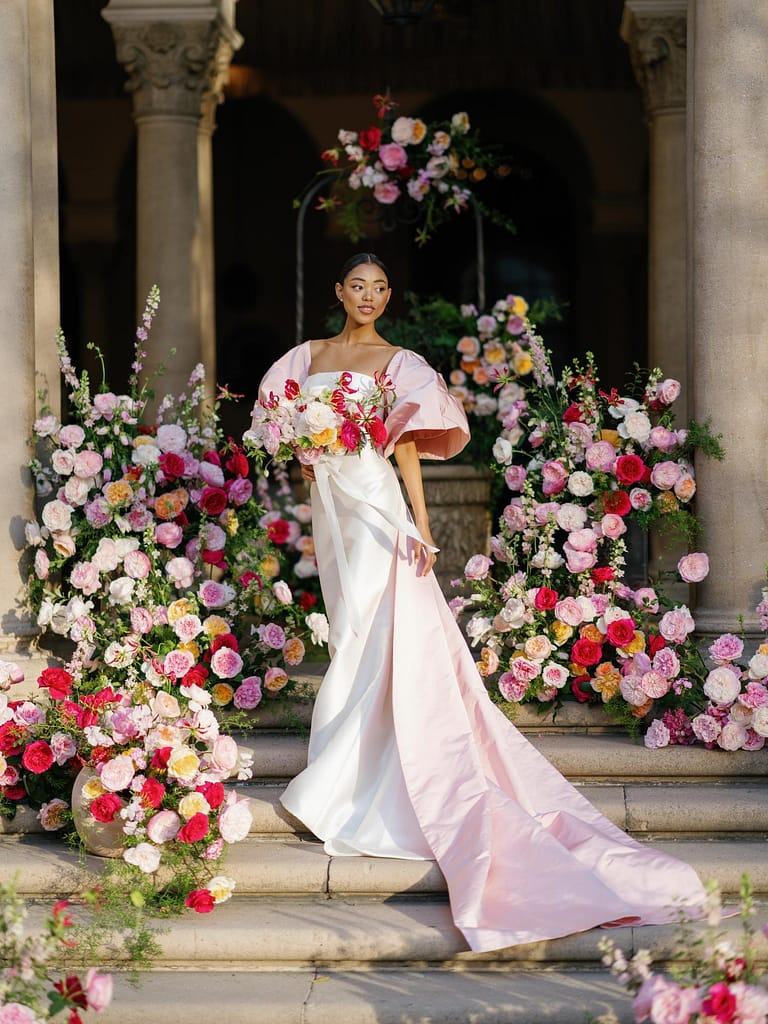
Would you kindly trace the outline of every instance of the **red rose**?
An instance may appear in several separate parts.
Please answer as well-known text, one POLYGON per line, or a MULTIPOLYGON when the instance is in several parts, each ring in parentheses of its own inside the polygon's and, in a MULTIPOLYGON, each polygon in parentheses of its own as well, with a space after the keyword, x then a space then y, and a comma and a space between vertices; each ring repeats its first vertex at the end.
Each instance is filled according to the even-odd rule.
MULTIPOLYGON (((97 746, 92 749, 88 759, 91 765, 97 766, 106 762, 114 757, 114 748, 105 746, 97 746)), ((94 721, 98 721, 97 717, 94 721)))
POLYGON ((375 446, 380 447, 386 442, 387 436, 387 430, 381 418, 375 416, 366 422, 365 427, 375 446))
POLYGON ((196 792, 201 793, 204 797, 212 809, 216 809, 223 803, 225 796, 224 785, 220 782, 206 782, 196 787, 196 792))
POLYGON ((613 621, 608 625, 607 632, 607 636, 610 643, 617 647, 624 647, 633 640, 635 632, 635 624, 631 618, 626 618, 613 621))
POLYGON ((203 455, 203 461, 213 464, 220 467, 221 465, 221 459, 218 453, 214 450, 207 450, 203 455))
POLYGON ((174 518, 173 522, 183 528, 187 526, 189 522, 186 512, 182 511, 174 518))
POLYGON ((169 746, 156 749, 151 760, 151 767, 157 769, 166 769, 173 748, 169 746))
POLYGON ((627 515, 631 510, 631 503, 628 495, 624 490, 619 490, 604 492, 601 499, 603 507, 605 513, 610 513, 622 516, 627 515))
POLYGON ((209 830, 209 821, 207 815, 199 811, 191 817, 187 822, 179 831, 176 837, 179 841, 191 843, 196 842, 204 838, 207 834, 209 830))
POLYGON ((246 588, 255 580, 261 590, 261 579, 259 575, 251 571, 247 571, 239 577, 239 582, 242 587, 246 588))
POLYGON ((288 539, 290 531, 290 525, 285 519, 277 519, 267 524, 266 528, 269 539, 276 544, 284 544, 288 539))
POLYGON ((205 564, 217 566, 223 570, 226 569, 227 565, 223 557, 224 553, 223 550, 212 550, 206 549, 202 551, 202 559, 205 564))
POLYGON ((565 411, 562 418, 564 423, 581 422, 582 420, 582 411, 579 405, 575 403, 571 403, 565 411))
POLYGON ((554 609, 559 599, 558 593, 553 589, 545 587, 540 587, 537 591, 534 600, 534 605, 537 610, 541 611, 554 609))
POLYGON ((150 777, 146 779, 142 786, 140 793, 141 801, 145 806, 153 808, 159 808, 166 791, 166 787, 156 779, 150 777))
POLYGON ((26 797, 26 790, 24 786, 18 785, 12 786, 4 786, 0 787, 0 792, 2 792, 3 796, 9 800, 18 801, 26 797))
POLYGON ((642 460, 639 456, 632 454, 618 456, 614 468, 615 474, 617 478, 622 484, 629 485, 636 483, 641 480, 646 468, 642 460))
POLYGON ((103 822, 112 822, 122 805, 121 799, 115 793, 105 793, 91 801, 90 808, 91 815, 97 820, 103 822))
POLYGON ((189 908, 194 910, 198 913, 209 913, 213 910, 215 905, 211 892, 205 889, 191 891, 186 898, 185 905, 189 908))
POLYGON ((38 740, 25 747, 22 757, 22 764, 29 771, 35 774, 42 774, 50 768, 54 760, 50 746, 43 740, 38 740))
POLYGON ((233 475, 241 477, 246 477, 249 472, 249 463, 247 458, 243 452, 237 449, 231 455, 225 464, 227 470, 233 475))
POLYGON ((69 696, 73 682, 72 676, 65 669, 59 668, 46 668, 38 678, 38 685, 44 688, 48 688, 51 699, 63 699, 69 696))
POLYGON ((209 671, 203 664, 196 664, 181 678, 181 685, 187 686, 196 685, 203 687, 209 675, 209 671))
POLYGON ((359 134, 359 144, 363 150, 373 151, 379 148, 383 131, 376 126, 372 126, 366 130, 362 130, 359 134))
POLYGON ((298 598, 298 605, 306 612, 317 604, 317 597, 309 592, 305 591, 300 594, 298 598))
POLYGON ((602 567, 597 567, 591 570, 591 577, 594 583, 597 584, 608 582, 614 579, 614 570, 609 566, 602 567))
POLYGON ((208 516, 218 516, 227 506, 227 496, 225 491, 221 488, 207 486, 203 490, 200 499, 200 507, 208 516))
POLYGON ((300 393, 300 387, 297 381, 293 379, 287 379, 285 385, 284 391, 285 397, 291 400, 296 398, 300 393))
POLYGON ((22 751, 26 738, 30 732, 26 727, 10 721, 0 725, 0 752, 7 757, 19 755, 22 751))
POLYGON ((230 633, 223 633, 215 636, 211 644, 211 654, 215 653, 219 649, 226 647, 235 651, 239 651, 239 645, 236 637, 230 633))
POLYGON ((582 675, 575 678, 571 681, 571 691, 576 700, 582 703, 590 702, 594 698, 594 693, 590 693, 582 689, 582 684, 588 684, 591 678, 587 675, 582 675))
POLYGON ((575 642, 570 655, 572 662, 582 666, 595 665, 601 660, 602 654, 602 648, 600 644, 586 638, 581 638, 575 642))
POLYGON ((648 641, 648 654, 652 659, 658 651, 667 647, 667 643, 664 637, 658 634, 649 636, 648 641))
POLYGON ((158 463, 167 480, 171 482, 182 476, 184 472, 185 466, 184 460, 177 454, 173 452, 167 452, 160 455, 158 463))
POLYGON ((736 999, 726 982, 718 982, 711 986, 707 997, 703 1001, 701 1005, 702 1012, 709 1018, 713 1018, 721 1024, 728 1024, 736 1017, 736 999))

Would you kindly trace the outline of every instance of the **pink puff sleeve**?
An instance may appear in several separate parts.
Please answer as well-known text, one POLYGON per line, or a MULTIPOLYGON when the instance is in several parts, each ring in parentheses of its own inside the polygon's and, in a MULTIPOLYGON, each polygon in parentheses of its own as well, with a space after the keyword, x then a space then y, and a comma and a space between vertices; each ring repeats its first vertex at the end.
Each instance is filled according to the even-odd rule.
POLYGON ((420 458, 433 459, 449 459, 462 450, 469 441, 470 434, 466 416, 462 405, 448 390, 442 376, 432 369, 423 357, 408 350, 401 350, 390 362, 389 372, 395 387, 395 400, 386 419, 387 433, 386 457, 392 453, 395 443, 405 434, 409 434, 416 444, 420 458))
POLYGON ((302 384, 307 375, 311 360, 310 343, 306 342, 291 349, 287 352, 271 366, 264 376, 259 386, 258 399, 263 400, 268 399, 270 392, 282 394, 286 380, 293 379, 302 384))

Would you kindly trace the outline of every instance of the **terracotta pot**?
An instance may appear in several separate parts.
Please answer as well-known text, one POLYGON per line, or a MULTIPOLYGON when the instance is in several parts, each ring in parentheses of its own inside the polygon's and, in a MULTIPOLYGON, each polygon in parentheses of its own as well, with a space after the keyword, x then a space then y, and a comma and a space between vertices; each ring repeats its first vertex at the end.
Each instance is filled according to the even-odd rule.
POLYGON ((73 786, 71 805, 74 825, 86 849, 91 853, 103 857, 116 858, 121 856, 125 847, 125 836, 122 829, 122 819, 117 817, 111 822, 102 822, 95 819, 89 811, 90 800, 83 795, 83 788, 88 782, 97 777, 97 773, 87 765, 78 773, 73 786))

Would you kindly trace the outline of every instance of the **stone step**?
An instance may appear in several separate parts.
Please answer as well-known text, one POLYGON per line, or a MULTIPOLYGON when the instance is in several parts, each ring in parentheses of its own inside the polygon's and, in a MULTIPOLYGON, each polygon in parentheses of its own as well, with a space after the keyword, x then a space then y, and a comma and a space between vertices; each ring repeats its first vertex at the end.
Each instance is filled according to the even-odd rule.
MULTIPOLYGON (((469 952, 461 933, 455 928, 445 899, 418 899, 410 896, 381 901, 353 899, 302 899, 237 897, 216 908, 213 916, 190 913, 161 921, 155 937, 160 950, 152 969, 167 970, 210 969, 232 971, 310 967, 360 969, 406 966, 447 966, 457 969, 546 966, 563 969, 600 968, 599 940, 607 931, 597 928, 564 937, 481 953, 469 952)), ((674 950, 677 925, 655 926, 610 928, 610 936, 626 951, 648 948, 654 960, 667 961, 674 950)), ((726 939, 736 941, 742 925, 737 915, 723 920, 721 930, 726 939)), ((38 927, 49 904, 37 903, 31 906, 28 920, 30 928, 38 927)), ((760 932, 754 941, 760 965, 768 964, 768 943, 760 932)), ((768 904, 756 903, 756 922, 768 920, 768 904)), ((78 907, 70 909, 75 921, 86 919, 86 911, 78 907)), ((704 926, 698 924, 691 929, 697 934, 704 926)))
MULTIPOLYGON (((364 896, 380 901, 394 895, 445 897, 446 890, 443 876, 435 862, 366 857, 329 857, 319 842, 294 838, 249 839, 230 848, 220 870, 237 881, 236 897, 309 896, 330 900, 364 896)), ((27 897, 40 898, 71 895, 82 888, 88 873, 97 873, 105 863, 101 858, 86 856, 81 861, 62 843, 51 835, 0 838, 0 860, 3 877, 17 876, 19 891, 27 897)), ((657 840, 650 845, 692 865, 703 881, 716 877, 725 895, 738 894, 742 873, 749 874, 755 894, 768 896, 768 842, 757 840, 657 840)))
MULTIPOLYGON (((700 779, 704 780, 747 779, 765 781, 768 774, 768 747, 755 752, 711 750, 700 747, 672 746, 653 751, 623 734, 598 734, 586 736, 575 734, 554 734, 543 732, 528 735, 530 742, 568 778, 581 781, 642 780, 700 779)), ((308 737, 282 732, 265 732, 238 736, 238 743, 253 754, 253 775, 255 779, 291 779, 306 766, 308 737)))
POLYGON ((629 1024, 633 1019, 629 996, 606 972, 584 970, 535 972, 506 969, 502 971, 390 970, 349 971, 308 969, 285 971, 261 971, 159 972, 141 975, 138 989, 117 974, 113 1004, 98 1016, 99 1024, 177 1024, 181 1021, 219 1020, 225 1005, 227 1024, 584 1024, 588 1018, 596 1024, 629 1024))

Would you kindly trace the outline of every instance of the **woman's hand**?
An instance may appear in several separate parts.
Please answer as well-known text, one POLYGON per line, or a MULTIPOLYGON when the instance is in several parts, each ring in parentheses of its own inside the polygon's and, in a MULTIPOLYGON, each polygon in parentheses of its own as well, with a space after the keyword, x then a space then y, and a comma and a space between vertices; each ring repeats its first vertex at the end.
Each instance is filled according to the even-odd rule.
POLYGON ((428 544, 433 547, 437 547, 432 537, 428 523, 426 524, 416 524, 418 530, 426 544, 417 541, 413 542, 414 563, 417 567, 417 576, 426 576, 433 568, 436 562, 437 552, 432 551, 425 545, 428 544))
POLYGON ((314 467, 310 465, 301 464, 301 474, 303 479, 309 482, 315 482, 315 474, 314 467))

